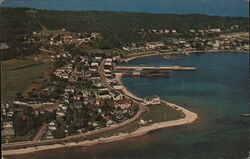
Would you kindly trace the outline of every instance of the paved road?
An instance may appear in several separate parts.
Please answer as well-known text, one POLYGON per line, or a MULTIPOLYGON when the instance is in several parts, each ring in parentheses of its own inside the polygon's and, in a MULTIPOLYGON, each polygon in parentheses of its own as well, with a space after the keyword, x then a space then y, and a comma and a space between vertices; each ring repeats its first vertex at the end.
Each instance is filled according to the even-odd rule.
POLYGON ((115 90, 109 85, 109 83, 107 81, 104 70, 105 60, 104 58, 102 61, 103 62, 101 62, 99 67, 98 70, 100 76, 100 80, 102 84, 108 88, 108 90, 113 92, 114 91, 119 92, 115 90))
POLYGON ((32 141, 33 142, 40 141, 44 134, 48 126, 48 124, 43 124, 39 129, 37 133, 35 135, 32 141))
MULTIPOLYGON (((126 89, 127 88, 122 89, 122 91, 115 90, 115 89, 111 87, 107 81, 104 70, 105 60, 104 58, 100 64, 98 71, 100 75, 101 83, 109 89, 109 91, 114 92, 121 93, 125 95, 127 97, 131 98, 134 102, 138 104, 139 108, 138 112, 136 113, 141 115, 143 112, 148 111, 149 111, 148 107, 144 106, 143 104, 143 100, 135 96, 126 89)), ((120 79, 118 77, 118 82, 122 83, 121 82, 120 79)))

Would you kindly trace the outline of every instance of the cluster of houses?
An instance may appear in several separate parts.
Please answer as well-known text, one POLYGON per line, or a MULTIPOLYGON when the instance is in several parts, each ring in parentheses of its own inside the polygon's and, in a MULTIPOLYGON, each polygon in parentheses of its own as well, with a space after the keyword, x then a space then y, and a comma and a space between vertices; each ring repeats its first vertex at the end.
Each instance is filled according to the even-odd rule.
POLYGON ((13 130, 13 125, 12 118, 13 120, 14 111, 13 107, 9 104, 1 104, 1 109, 2 113, 1 118, 2 123, 0 124, 2 124, 1 129, 1 135, 2 139, 8 142, 8 140, 9 140, 14 137, 15 133, 14 128, 13 130))
MULTIPOLYGON (((55 118, 48 123, 48 126, 43 138, 48 140, 56 138, 55 132, 64 130, 62 131, 66 136, 72 134, 71 129, 69 129, 70 125, 74 125, 77 134, 80 131, 87 131, 110 126, 124 121, 130 118, 136 114, 138 107, 132 100, 121 93, 123 87, 115 77, 120 73, 114 71, 114 67, 120 59, 120 56, 103 57, 99 56, 82 56, 77 55, 73 56, 67 56, 67 58, 62 57, 57 59, 64 61, 64 65, 58 68, 54 68, 52 73, 56 77, 45 83, 41 90, 31 91, 35 96, 29 95, 26 97, 20 99, 16 99, 11 105, 21 107, 32 107, 36 114, 45 114, 49 112, 54 114, 55 118), (101 79, 100 70, 100 65, 103 64, 103 73, 111 89, 106 87, 101 79), (69 113, 71 113, 72 119, 69 120, 69 113), (88 114, 84 114, 87 110, 88 114)), ((2 105, 2 113, 5 118, 9 116, 8 122, 15 122, 13 119, 14 112, 10 109, 8 104, 2 105)), ((6 126, 1 130, 5 134, 4 138, 8 139, 14 136, 14 131, 13 126, 6 126)))
MULTIPOLYGON (((176 34, 178 33, 176 29, 169 29, 165 28, 163 29, 152 29, 144 30, 146 29, 141 29, 139 33, 143 34, 148 33, 152 33, 157 35, 172 34, 176 34)), ((200 29, 196 30, 194 29, 190 29, 187 31, 185 32, 190 33, 195 33, 196 35, 201 34, 199 35, 204 35, 210 33, 219 33, 223 31, 219 28, 211 28, 209 27, 205 29, 200 29)), ((239 25, 233 25, 229 28, 225 30, 227 31, 236 31, 239 27, 239 25)))
MULTIPOLYGON (((70 54, 66 51, 65 47, 69 46, 70 47, 89 47, 94 43, 99 41, 103 38, 100 32, 74 32, 68 31, 64 28, 56 30, 48 30, 36 32, 35 30, 31 35, 22 35, 23 38, 21 43, 29 46, 32 44, 35 46, 40 46, 39 50, 41 54, 38 54, 34 56, 30 57, 36 60, 47 61, 55 61, 56 59, 65 58, 70 58, 71 54, 70 54)), ((7 45, 1 44, 1 48, 5 49, 7 45)))
POLYGON ((146 51, 160 49, 165 46, 165 43, 161 41, 155 41, 151 42, 146 42, 145 45, 137 45, 133 43, 132 42, 131 46, 123 46, 122 49, 129 52, 137 52, 146 51))
MULTIPOLYGON (((157 35, 172 34, 176 34, 178 33, 176 29, 149 29, 146 31, 145 29, 141 29, 140 33, 143 34, 147 33, 145 32, 150 33, 152 33, 157 35)), ((210 28, 206 29, 201 29, 197 30, 193 29, 190 29, 186 32, 191 33, 196 33, 197 35, 199 34, 203 35, 209 33, 220 33, 221 31, 221 29, 219 28, 210 28)), ((230 27, 232 28, 230 29, 234 30, 238 28, 240 26, 236 25, 235 25, 230 27)))
MULTIPOLYGON (((80 56, 80 60, 77 61, 71 60, 65 65, 59 68, 54 71, 54 75, 60 79, 64 79, 66 83, 66 87, 64 89, 64 93, 60 95, 60 99, 58 101, 58 106, 55 112, 56 114, 56 120, 50 122, 47 131, 45 135, 45 139, 54 139, 53 132, 57 131, 58 127, 57 125, 64 125, 64 130, 66 135, 69 134, 67 129, 68 125, 65 125, 65 119, 69 109, 73 110, 77 114, 80 110, 87 109, 92 112, 99 118, 102 118, 105 124, 98 122, 100 121, 90 120, 88 123, 87 127, 77 127, 79 131, 84 130, 85 132, 88 126, 90 126, 96 129, 103 127, 110 126, 128 119, 128 118, 133 116, 136 112, 136 106, 130 98, 126 97, 118 91, 124 87, 115 79, 115 73, 113 70, 113 66, 116 64, 120 57, 119 56, 115 57, 105 58, 99 56, 91 57, 80 56), (111 91, 101 82, 101 78, 99 72, 100 66, 103 61, 104 63, 104 68, 103 72, 109 84, 113 91, 111 91), (105 101, 108 101, 111 106, 111 110, 105 113, 105 101)), ((78 123, 79 126, 83 123, 78 123)))
MULTIPOLYGON (((210 39, 202 37, 196 37, 192 39, 178 38, 180 39, 173 38, 169 38, 164 41, 146 42, 145 44, 141 45, 132 44, 131 48, 127 46, 122 47, 123 50, 130 52, 137 52, 155 50, 166 50, 183 51, 204 50, 232 50, 245 51, 249 51, 249 39, 245 38, 241 38, 243 37, 238 35, 240 34, 227 34, 226 37, 223 33, 223 36, 219 36, 215 38, 210 38, 210 39)), ((244 33, 248 34, 249 37, 249 33, 244 33)))
POLYGON ((101 34, 96 32, 93 32, 89 34, 85 32, 86 33, 77 33, 73 34, 71 33, 67 35, 68 34, 64 35, 66 34, 60 34, 56 36, 50 38, 50 43, 48 44, 52 45, 56 45, 69 44, 74 44, 89 43, 93 42, 93 41, 101 38, 101 34))
MULTIPOLYGON (((157 41, 145 42, 138 44, 133 43, 129 46, 123 46, 122 49, 129 52, 138 52, 163 49, 172 50, 178 51, 176 50, 180 49, 182 51, 203 50, 207 50, 211 49, 218 50, 236 50, 249 51, 249 39, 247 38, 244 40, 238 36, 233 36, 242 33, 237 33, 238 28, 239 30, 239 25, 233 25, 229 28, 224 29, 218 28, 209 28, 196 30, 194 29, 190 29, 185 32, 185 34, 188 34, 187 38, 179 37, 178 36, 174 37, 164 38, 164 41, 157 41), (209 38, 204 35, 215 35, 216 37, 209 38), (229 34, 234 33, 236 34, 229 34), (221 36, 226 35, 228 36, 221 36)), ((173 34, 177 35, 177 31, 175 29, 171 30, 165 29, 148 29, 150 30, 141 29, 140 33, 146 34, 147 33, 151 33, 159 35, 173 34)), ((178 35, 181 34, 183 33, 178 33, 178 35)), ((242 34, 247 34, 246 32, 242 34)), ((248 35, 247 37, 249 37, 249 33, 248 35)))
POLYGON ((70 75, 73 70, 73 65, 71 64, 67 64, 69 65, 66 65, 60 68, 57 68, 54 72, 55 76, 60 77, 58 78, 69 79, 70 75))
MULTIPOLYGON (((158 34, 171 34, 169 33, 175 34, 178 32, 174 29, 170 30, 172 29, 148 29, 147 32, 149 33, 158 34)), ((146 31, 145 29, 141 29, 140 33, 145 33, 146 31)))
MULTIPOLYGON (((121 56, 113 56, 109 57, 103 56, 93 56, 73 55, 67 52, 55 54, 50 56, 51 59, 66 62, 62 67, 55 68, 53 74, 56 78, 54 79, 40 91, 38 96, 44 100, 39 100, 35 98, 29 98, 30 100, 15 100, 12 104, 24 107, 31 107, 43 115, 45 109, 51 108, 50 112, 54 113, 55 119, 49 121, 47 129, 45 133, 44 139, 50 140, 55 138, 55 132, 62 129, 66 136, 72 134, 71 128, 73 124, 77 132, 98 129, 104 127, 108 127, 126 120, 136 114, 138 106, 129 98, 124 96, 120 91, 124 88, 116 77, 121 76, 121 72, 115 72, 114 68, 121 56), (104 75, 109 88, 103 83, 102 74, 104 75), (103 70, 99 69, 103 66, 103 70)), ((159 41, 147 42, 142 45, 138 45, 134 44, 130 47, 122 47, 123 50, 135 52, 151 50, 167 49, 179 51, 194 50, 198 48, 220 50, 249 50, 249 41, 246 37, 250 35, 230 34, 224 35, 209 39, 202 37, 196 37, 191 39, 179 38, 170 38, 165 41, 159 41)), ((78 45, 91 42, 102 38, 100 33, 95 32, 91 33, 72 33, 62 29, 58 34, 50 34, 43 39, 41 33, 33 32, 32 38, 25 39, 29 42, 40 41, 45 40, 50 46, 65 44, 73 44, 78 45)), ((15 132, 13 128, 13 123, 14 109, 8 104, 2 104, 2 118, 4 122, 2 122, 2 137, 7 140, 11 139, 15 136, 15 132)), ((144 105, 159 105, 161 102, 160 97, 156 96, 144 98, 144 105)), ((187 31, 192 34, 195 33, 203 34, 210 33, 222 33, 221 29, 217 28, 215 29, 192 30, 187 31)), ((177 34, 176 30, 161 29, 163 30, 149 29, 147 32, 157 34, 177 34)), ((235 30, 240 26, 234 25, 230 29, 235 30)), ((5 49, 7 46, 1 43, 1 49, 5 49)), ((144 29, 140 31, 146 32, 144 29)))
POLYGON ((52 30, 46 31, 49 33, 39 32, 33 31, 33 35, 30 37, 25 37, 25 39, 28 43, 35 42, 43 42, 53 46, 56 46, 72 44, 79 44, 83 43, 87 44, 102 38, 102 35, 98 32, 93 32, 89 33, 85 32, 81 32, 77 33, 73 32, 69 32, 64 28, 60 29, 62 30, 52 30))
POLYGON ((13 122, 11 121, 7 122, 3 122, 2 130, 1 131, 1 135, 2 139, 6 141, 7 142, 15 136, 15 132, 13 128, 13 122))
POLYGON ((56 123, 56 121, 55 120, 51 121, 48 125, 47 130, 45 136, 46 139, 49 140, 54 139, 54 137, 53 132, 57 130, 56 123))

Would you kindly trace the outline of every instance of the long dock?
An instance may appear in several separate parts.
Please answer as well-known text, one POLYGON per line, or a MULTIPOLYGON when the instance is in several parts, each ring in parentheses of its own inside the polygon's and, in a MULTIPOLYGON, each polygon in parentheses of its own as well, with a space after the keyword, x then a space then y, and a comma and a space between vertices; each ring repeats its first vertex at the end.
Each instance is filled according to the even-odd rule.
POLYGON ((158 66, 160 67, 152 66, 137 66, 139 67, 135 66, 115 66, 114 69, 117 70, 164 70, 179 71, 196 71, 196 67, 191 67, 175 66, 158 66))

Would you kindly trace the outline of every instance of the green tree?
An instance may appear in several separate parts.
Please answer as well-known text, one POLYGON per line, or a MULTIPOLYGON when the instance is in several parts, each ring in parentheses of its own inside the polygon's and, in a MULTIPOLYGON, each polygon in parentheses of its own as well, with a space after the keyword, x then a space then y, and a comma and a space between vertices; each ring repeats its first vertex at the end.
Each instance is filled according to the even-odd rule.
POLYGON ((76 133, 76 125, 74 124, 70 124, 68 128, 69 134, 72 134, 76 133))
POLYGON ((51 121, 56 119, 56 116, 54 112, 48 112, 46 111, 44 115, 43 119, 45 123, 49 123, 51 121))
POLYGON ((23 98, 23 94, 22 96, 21 92, 17 92, 16 95, 16 100, 22 100, 23 98))
POLYGON ((58 127, 57 130, 56 129, 53 133, 53 136, 58 139, 66 137, 65 136, 65 132, 64 131, 65 129, 61 127, 58 127))
POLYGON ((55 69, 63 66, 64 65, 66 65, 66 62, 62 60, 58 60, 56 61, 55 61, 53 65, 55 69))

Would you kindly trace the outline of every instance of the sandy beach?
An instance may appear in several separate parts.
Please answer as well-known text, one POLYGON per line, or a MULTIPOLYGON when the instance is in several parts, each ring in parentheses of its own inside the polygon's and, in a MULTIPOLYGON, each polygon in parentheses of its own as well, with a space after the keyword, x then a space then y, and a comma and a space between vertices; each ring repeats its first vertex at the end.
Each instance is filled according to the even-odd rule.
POLYGON ((170 106, 176 108, 176 107, 180 110, 182 111, 185 116, 184 118, 176 120, 168 121, 165 122, 155 123, 151 125, 142 127, 131 133, 122 133, 116 136, 113 136, 105 138, 100 138, 92 141, 88 140, 79 142, 71 142, 64 144, 45 145, 43 146, 31 147, 23 149, 7 150, 6 150, 2 152, 4 156, 21 154, 32 153, 39 151, 54 149, 58 148, 62 148, 78 146, 89 146, 97 144, 108 143, 126 139, 142 135, 147 133, 151 131, 163 128, 178 126, 191 123, 195 121, 198 117, 198 115, 186 109, 181 107, 174 104, 163 101, 164 102, 170 106))

